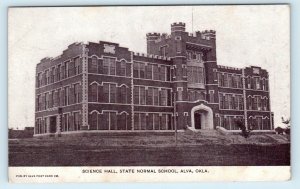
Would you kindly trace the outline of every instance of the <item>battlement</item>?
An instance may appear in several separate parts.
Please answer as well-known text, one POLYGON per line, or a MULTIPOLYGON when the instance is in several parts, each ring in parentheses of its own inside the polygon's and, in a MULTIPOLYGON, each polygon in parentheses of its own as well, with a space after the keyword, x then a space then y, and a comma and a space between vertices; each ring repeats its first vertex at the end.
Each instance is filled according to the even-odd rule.
POLYGON ((176 23, 176 22, 172 24, 171 25, 171 32, 174 32, 179 31, 184 32, 185 30, 185 23, 181 22, 176 23))
POLYGON ((175 22, 171 24, 171 27, 180 26, 185 27, 185 23, 181 22, 175 22))
POLYGON ((151 33, 147 33, 146 35, 147 37, 150 36, 148 37, 155 36, 160 36, 160 33, 152 32, 154 33, 149 32, 151 33))
POLYGON ((207 34, 210 33, 211 34, 215 34, 217 32, 214 30, 206 30, 202 31, 203 34, 207 34))
POLYGON ((161 60, 171 60, 170 57, 162 56, 151 54, 142 53, 138 52, 134 52, 132 53, 136 56, 149 58, 161 60))
POLYGON ((218 65, 217 67, 219 68, 231 70, 239 70, 239 71, 243 69, 239 68, 227 66, 218 65))
POLYGON ((215 39, 216 37, 216 31, 214 30, 205 30, 201 32, 201 35, 206 36, 204 37, 215 39))
POLYGON ((160 38, 161 34, 159 33, 153 32, 155 33, 148 33, 146 34, 147 40, 156 40, 160 38))

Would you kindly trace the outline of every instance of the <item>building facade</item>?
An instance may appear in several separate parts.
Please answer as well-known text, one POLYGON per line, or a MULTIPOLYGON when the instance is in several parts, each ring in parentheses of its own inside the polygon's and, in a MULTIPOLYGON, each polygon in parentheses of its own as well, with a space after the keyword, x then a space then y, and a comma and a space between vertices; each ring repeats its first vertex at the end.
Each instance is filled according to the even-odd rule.
POLYGON ((219 127, 229 130, 238 130, 235 120, 242 120, 246 127, 257 130, 273 130, 272 113, 270 107, 270 100, 268 72, 262 68, 254 66, 243 68, 236 68, 218 65, 216 53, 216 33, 212 30, 199 31, 194 34, 186 32, 184 23, 179 22, 171 24, 171 34, 148 33, 146 36, 147 40, 147 54, 131 52, 128 48, 121 47, 116 43, 101 41, 97 43, 73 43, 56 58, 43 58, 36 68, 36 90, 35 135, 51 134, 66 132, 94 131, 98 130, 107 131, 115 131, 119 130, 128 131, 172 131, 176 127, 180 130, 188 128, 193 129, 215 129, 219 127))

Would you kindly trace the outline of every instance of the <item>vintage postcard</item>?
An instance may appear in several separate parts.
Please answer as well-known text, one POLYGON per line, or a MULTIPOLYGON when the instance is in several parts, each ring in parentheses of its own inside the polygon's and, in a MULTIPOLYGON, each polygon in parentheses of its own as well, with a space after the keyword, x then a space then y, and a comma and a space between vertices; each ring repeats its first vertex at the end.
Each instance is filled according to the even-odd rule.
POLYGON ((9 181, 17 183, 96 182, 187 182, 210 181, 285 181, 291 178, 290 165, 290 5, 222 5, 207 6, 105 6, 83 7, 12 7, 8 9, 9 127, 9 181))

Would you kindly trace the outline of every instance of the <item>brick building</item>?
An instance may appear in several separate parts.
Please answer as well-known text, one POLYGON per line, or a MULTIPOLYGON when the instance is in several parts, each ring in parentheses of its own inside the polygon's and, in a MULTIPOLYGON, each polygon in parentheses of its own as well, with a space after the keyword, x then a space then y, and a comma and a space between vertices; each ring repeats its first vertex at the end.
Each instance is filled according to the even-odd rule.
POLYGON ((259 130, 273 130, 273 115, 270 109, 270 97, 267 71, 259 67, 236 68, 218 65, 216 57, 216 33, 212 30, 207 30, 193 34, 186 32, 184 23, 179 22, 171 24, 171 34, 147 33, 147 54, 132 52, 116 43, 100 41, 99 43, 73 43, 56 58, 43 58, 36 68, 36 92, 35 135, 68 132, 77 132, 85 130, 116 130, 137 131, 148 130, 163 131, 174 130, 175 124, 179 130, 187 128, 196 129, 213 129, 220 127, 229 130, 237 130, 236 120, 242 120, 248 128, 259 130))

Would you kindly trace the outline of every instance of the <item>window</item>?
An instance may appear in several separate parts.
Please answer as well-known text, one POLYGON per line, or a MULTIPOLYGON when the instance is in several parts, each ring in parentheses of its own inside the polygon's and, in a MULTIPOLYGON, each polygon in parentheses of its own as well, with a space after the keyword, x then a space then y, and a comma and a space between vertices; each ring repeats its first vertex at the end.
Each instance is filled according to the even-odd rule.
POLYGON ((110 113, 108 112, 104 112, 102 117, 103 119, 102 118, 103 123, 100 124, 101 128, 100 126, 100 130, 109 130, 110 126, 109 127, 110 121, 110 113))
POLYGON ((97 130, 99 126, 98 119, 98 113, 96 112, 91 113, 93 114, 89 114, 89 123, 90 127, 89 125, 89 130, 97 130))
POLYGON ((65 62, 64 63, 64 78, 65 78, 69 77, 68 73, 69 65, 69 61, 65 62))
POLYGON ((104 83, 103 86, 103 101, 106 103, 110 102, 109 101, 109 84, 108 83, 104 83))
POLYGON ((160 79, 161 81, 165 81, 166 79, 166 67, 165 66, 161 66, 160 69, 160 79))
POLYGON ((55 80, 55 67, 52 67, 51 76, 51 83, 54 83, 55 82, 54 78, 55 80))
POLYGON ((46 78, 45 85, 49 84, 50 82, 49 70, 46 70, 45 72, 46 78))
POLYGON ((209 98, 211 103, 214 103, 214 91, 209 91, 209 98))
POLYGON ((158 88, 153 88, 154 103, 154 105, 159 105, 159 92, 158 88))
MULTIPOLYGON (((160 46, 160 50, 161 54, 159 55, 164 56, 166 56, 166 46, 162 46, 161 48, 160 46)), ((177 43, 178 45, 178 42, 177 43)), ((176 47, 177 47, 177 46, 176 45, 176 47)), ((178 53, 178 50, 177 51, 178 53)), ((180 52, 180 51, 179 50, 179 52, 180 52)))
POLYGON ((167 130, 167 115, 166 114, 162 114, 161 118, 160 127, 161 130, 167 130))
POLYGON ((140 113, 140 126, 141 130, 146 130, 146 123, 147 125, 146 118, 146 114, 144 113, 140 113))
POLYGON ((231 87, 232 89, 233 85, 233 76, 230 74, 228 74, 228 87, 231 87))
POLYGON ((49 108, 49 93, 45 93, 45 110, 49 108))
POLYGON ((91 65, 90 72, 93 73, 97 73, 98 69, 98 61, 97 57, 93 56, 91 61, 91 65))
POLYGON ((126 104, 127 102, 127 92, 126 94, 127 89, 125 85, 121 87, 120 88, 120 95, 119 100, 120 98, 120 103, 122 103, 126 104))
POLYGON ((147 121, 146 118, 146 114, 144 113, 134 113, 134 130, 146 130, 147 121))
POLYGON ((218 74, 218 85, 220 86, 224 86, 223 74, 222 76, 222 74, 218 72, 217 76, 218 74))
POLYGON ((265 82, 265 85, 266 89, 264 90, 268 91, 269 89, 269 84, 267 79, 265 82))
POLYGON ((120 130, 124 130, 128 129, 129 130, 127 127, 127 117, 126 113, 122 113, 122 114, 118 116, 118 122, 117 126, 118 128, 116 129, 120 130))
POLYGON ((153 66, 153 80, 159 80, 159 72, 158 65, 156 64, 154 65, 153 66))
POLYGON ((116 102, 117 93, 116 84, 104 83, 103 86, 103 101, 107 103, 116 103, 117 101, 116 102))
POLYGON ((79 112, 74 112, 74 130, 80 130, 80 123, 79 116, 79 112))
POLYGON ((260 90, 261 89, 260 86, 260 78, 256 77, 254 78, 255 84, 255 88, 256 90, 260 90))
POLYGON ((139 76, 139 63, 134 62, 133 69, 133 76, 134 78, 138 78, 139 76))
POLYGON ((226 72, 224 75, 224 87, 228 87, 228 74, 226 72))
POLYGON ((80 99, 79 101, 80 96, 79 98, 80 92, 80 86, 77 82, 77 84, 74 84, 74 99, 75 103, 79 103, 80 99))
POLYGON ((96 83, 92 83, 94 84, 90 85, 90 91, 91 95, 90 96, 90 100, 88 101, 93 102, 97 102, 98 100, 97 96, 98 98, 98 85, 96 83))
POLYGON ((160 97, 160 105, 163 106, 167 106, 167 90, 165 89, 161 89, 160 94, 161 94, 160 97))
POLYGON ((57 106, 61 106, 61 102, 62 104, 61 99, 61 89, 59 89, 61 88, 57 89, 57 96, 56 94, 57 100, 56 99, 57 106))
POLYGON ((146 78, 145 72, 146 72, 145 64, 144 63, 134 62, 133 71, 134 69, 134 77, 137 78, 146 78))
POLYGON ((110 75, 116 75, 116 64, 115 59, 109 59, 110 61, 110 75))
POLYGON ((256 110, 258 109, 258 99, 256 95, 254 98, 253 109, 256 110))
POLYGON ((154 114, 153 113, 149 113, 147 117, 147 122, 146 129, 149 130, 153 130, 153 118, 154 114))
POLYGON ((160 124, 159 117, 160 119, 159 114, 154 114, 154 119, 153 117, 154 121, 154 128, 155 130, 159 130, 160 126, 160 124))
POLYGON ((239 110, 244 110, 244 100, 243 96, 240 96, 239 99, 239 110))
POLYGON ((200 61, 201 63, 203 60, 203 54, 200 52, 195 52, 196 54, 196 59, 200 61))
POLYGON ((232 104, 232 95, 230 94, 226 94, 226 95, 228 102, 228 108, 226 109, 233 109, 232 104))
POLYGON ((146 104, 145 101, 145 87, 140 87, 140 103, 141 105, 145 105, 146 104))
POLYGON ((70 77, 74 75, 75 75, 75 62, 74 61, 70 61, 68 67, 69 67, 68 70, 68 76, 70 77))
MULTIPOLYGON (((167 81, 171 81, 171 73, 169 65, 167 68, 166 66, 166 79, 167 81)), ((187 75, 186 66, 183 70, 183 76, 186 77, 187 77, 187 75)))
POLYGON ((38 73, 38 77, 37 75, 38 79, 38 86, 36 87, 41 87, 42 85, 42 73, 38 73))
POLYGON ((177 91, 177 101, 182 101, 182 97, 183 93, 182 95, 183 91, 183 88, 179 88, 178 86, 177 91))
POLYGON ((37 98, 37 111, 43 110, 41 108, 42 102, 41 95, 38 95, 37 98))
POLYGON ((103 74, 107 74, 108 76, 109 72, 109 64, 110 64, 108 60, 106 59, 104 59, 103 62, 103 74))
POLYGON ((262 130, 262 117, 256 117, 256 129, 262 130))
POLYGON ((64 99, 64 104, 65 106, 69 105, 69 88, 71 87, 64 87, 65 94, 64 99))
POLYGON ((146 67, 146 79, 152 79, 152 65, 150 64, 149 63, 146 67))
POLYGON ((140 73, 139 77, 141 78, 145 78, 145 64, 143 63, 141 63, 139 64, 140 68, 140 73))
POLYGON ((139 130, 140 128, 140 120, 139 113, 134 113, 134 130, 139 130))
POLYGON ((110 101, 108 102, 112 103, 115 103, 116 101, 116 84, 109 84, 110 88, 110 101))
POLYGON ((147 105, 153 105, 153 88, 149 87, 147 91, 147 105))
POLYGON ((188 74, 187 72, 188 78, 188 82, 193 83, 200 83, 204 84, 204 68, 200 67, 192 66, 188 66, 188 74))
POLYGON ((121 76, 125 76, 126 74, 126 63, 123 59, 120 63, 120 74, 121 76))
POLYGON ((117 117, 116 112, 109 112, 110 118, 110 130, 117 130, 117 117))
POLYGON ((224 97, 222 93, 220 93, 219 96, 219 101, 220 109, 224 109, 224 97))
POLYGON ((80 59, 81 58, 77 57, 74 59, 75 65, 75 75, 80 74, 80 59))
POLYGON ((261 110, 262 108, 261 97, 259 96, 255 97, 257 98, 257 110, 261 110))
POLYGON ((53 107, 54 103, 54 95, 55 91, 51 91, 50 93, 49 106, 51 109, 53 107))
POLYGON ((139 87, 138 86, 134 86, 134 104, 139 104, 139 87))

